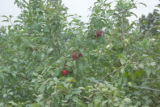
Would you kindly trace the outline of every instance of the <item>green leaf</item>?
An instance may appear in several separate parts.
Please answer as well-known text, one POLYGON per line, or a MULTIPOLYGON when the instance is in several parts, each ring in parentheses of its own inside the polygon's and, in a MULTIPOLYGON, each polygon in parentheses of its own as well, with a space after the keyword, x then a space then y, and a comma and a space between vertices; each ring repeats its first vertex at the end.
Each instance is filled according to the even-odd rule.
POLYGON ((98 96, 99 97, 95 97, 94 100, 94 106, 96 107, 100 107, 101 105, 101 103, 102 97, 98 96))
POLYGON ((32 107, 40 107, 40 104, 36 103, 34 103, 33 102, 32 107))

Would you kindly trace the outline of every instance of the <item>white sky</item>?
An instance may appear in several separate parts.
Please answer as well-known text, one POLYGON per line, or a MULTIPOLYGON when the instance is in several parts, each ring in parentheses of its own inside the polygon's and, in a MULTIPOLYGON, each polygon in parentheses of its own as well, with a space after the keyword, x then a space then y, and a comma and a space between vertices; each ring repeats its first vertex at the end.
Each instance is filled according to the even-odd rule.
MULTIPOLYGON (((71 14, 77 14, 81 16, 82 16, 82 20, 86 22, 88 21, 88 17, 87 17, 90 13, 89 9, 88 8, 92 6, 93 6, 95 0, 63 0, 64 4, 69 8, 68 13, 71 14)), ((14 4, 14 0, 0 0, 0 15, 1 16, 4 15, 13 15, 15 19, 16 17, 20 12, 20 11, 14 4)), ((137 0, 137 1, 145 3, 148 6, 146 7, 142 5, 138 5, 138 7, 135 11, 134 9, 134 13, 136 13, 139 17, 143 14, 147 15, 148 13, 153 11, 154 8, 155 10, 155 5, 157 5, 160 1, 158 0, 137 0)), ((0 25, 4 25, 5 23, 0 22, 0 23, 0 25)), ((131 18, 131 20, 133 20, 136 18, 131 18)), ((1 22, 2 18, 0 17, 0 20, 1 22)), ((117 0, 113 0, 111 1, 115 1, 117 0)))

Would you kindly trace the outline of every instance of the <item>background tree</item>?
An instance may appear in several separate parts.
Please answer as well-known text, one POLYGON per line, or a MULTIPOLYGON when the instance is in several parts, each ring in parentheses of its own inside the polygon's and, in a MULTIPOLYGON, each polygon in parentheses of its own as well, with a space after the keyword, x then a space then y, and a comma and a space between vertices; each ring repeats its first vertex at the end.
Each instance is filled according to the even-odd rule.
MULTIPOLYGON (((159 9, 154 9, 154 11, 153 12, 148 14, 148 16, 144 16, 144 14, 139 20, 140 28, 142 32, 147 33, 151 33, 153 35, 159 35, 160 33, 159 28, 160 30, 160 15, 159 11, 160 11, 159 9)), ((159 8, 160 8, 160 4, 156 6, 158 7, 159 8)))

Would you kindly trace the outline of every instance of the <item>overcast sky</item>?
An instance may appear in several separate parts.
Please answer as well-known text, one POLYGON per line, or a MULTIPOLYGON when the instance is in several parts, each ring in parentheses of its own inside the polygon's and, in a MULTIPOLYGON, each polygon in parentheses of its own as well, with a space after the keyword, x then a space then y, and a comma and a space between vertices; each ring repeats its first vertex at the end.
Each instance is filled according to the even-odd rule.
MULTIPOLYGON (((90 13, 91 12, 87 9, 92 6, 93 6, 95 0, 63 0, 64 4, 69 8, 68 13, 71 14, 77 14, 81 16, 82 16, 82 20, 86 22, 88 21, 88 17, 87 17, 90 13)), ((14 0, 0 0, 0 16, 5 15, 13 15, 15 19, 16 17, 20 12, 20 11, 14 4, 14 0)), ((148 13, 153 11, 154 8, 155 10, 155 5, 157 5, 160 1, 158 0, 137 0, 137 1, 145 3, 148 6, 146 7, 142 5, 138 5, 138 7, 135 11, 134 9, 134 13, 136 13, 139 17, 143 14, 147 15, 148 13)), ((0 22, 0 24, 0 25, 4 25, 4 23, 0 22)), ((134 20, 135 19, 134 17, 130 20, 134 20)), ((0 18, 0 21, 3 19, 1 18, 0 18)), ((115 1, 117 0, 113 0, 111 1, 115 1)))

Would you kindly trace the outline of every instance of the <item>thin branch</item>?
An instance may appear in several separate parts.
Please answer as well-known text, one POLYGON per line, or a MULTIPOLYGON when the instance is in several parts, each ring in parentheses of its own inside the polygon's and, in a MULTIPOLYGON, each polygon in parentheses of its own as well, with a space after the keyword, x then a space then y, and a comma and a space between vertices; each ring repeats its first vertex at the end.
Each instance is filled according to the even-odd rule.
POLYGON ((160 90, 151 88, 145 87, 136 86, 132 86, 133 88, 137 88, 142 89, 153 91, 160 92, 160 90))
POLYGON ((98 85, 98 88, 100 86, 100 82, 102 82, 108 77, 118 71, 116 71, 116 70, 106 75, 102 78, 102 81, 101 79, 97 85, 98 85))
POLYGON ((118 71, 116 71, 116 70, 106 75, 101 79, 103 80, 99 80, 102 82, 108 77, 118 71))

